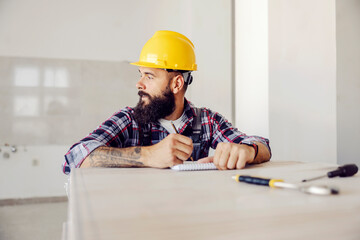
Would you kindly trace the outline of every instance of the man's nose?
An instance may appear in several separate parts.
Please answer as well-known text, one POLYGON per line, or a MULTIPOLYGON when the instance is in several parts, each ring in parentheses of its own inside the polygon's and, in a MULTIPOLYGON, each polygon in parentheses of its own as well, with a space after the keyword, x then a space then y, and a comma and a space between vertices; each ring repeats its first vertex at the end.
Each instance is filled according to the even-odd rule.
POLYGON ((145 86, 143 82, 143 78, 142 76, 136 84, 136 88, 139 89, 145 90, 145 86))

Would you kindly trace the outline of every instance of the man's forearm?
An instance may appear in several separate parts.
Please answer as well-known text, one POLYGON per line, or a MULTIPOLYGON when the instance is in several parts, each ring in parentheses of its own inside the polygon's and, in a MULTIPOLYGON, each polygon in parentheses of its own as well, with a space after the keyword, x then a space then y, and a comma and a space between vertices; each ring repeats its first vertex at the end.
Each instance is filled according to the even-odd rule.
POLYGON ((117 148, 113 147, 99 147, 90 154, 85 158, 80 167, 82 168, 91 167, 110 167, 108 168, 114 167, 118 168, 141 167, 146 167, 144 163, 144 159, 142 155, 142 147, 117 148))

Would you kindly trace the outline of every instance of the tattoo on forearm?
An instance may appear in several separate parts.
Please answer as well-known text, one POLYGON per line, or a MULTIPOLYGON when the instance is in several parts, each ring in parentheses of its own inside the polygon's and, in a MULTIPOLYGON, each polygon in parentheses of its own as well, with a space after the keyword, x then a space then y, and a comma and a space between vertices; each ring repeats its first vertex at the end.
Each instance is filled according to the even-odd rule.
POLYGON ((141 167, 145 167, 143 162, 139 161, 141 154, 141 147, 138 147, 126 149, 115 148, 105 147, 100 147, 88 156, 89 164, 92 167, 99 167, 118 168, 141 167))

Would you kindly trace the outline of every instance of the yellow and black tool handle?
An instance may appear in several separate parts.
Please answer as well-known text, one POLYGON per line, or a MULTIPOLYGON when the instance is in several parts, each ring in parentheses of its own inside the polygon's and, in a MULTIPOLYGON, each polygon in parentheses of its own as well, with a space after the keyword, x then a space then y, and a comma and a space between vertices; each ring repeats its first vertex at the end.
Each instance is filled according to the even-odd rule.
POLYGON ((256 177, 251 176, 247 175, 237 175, 234 177, 237 182, 243 182, 251 184, 261 185, 266 186, 275 187, 274 184, 276 182, 283 182, 283 180, 279 179, 271 179, 256 177))

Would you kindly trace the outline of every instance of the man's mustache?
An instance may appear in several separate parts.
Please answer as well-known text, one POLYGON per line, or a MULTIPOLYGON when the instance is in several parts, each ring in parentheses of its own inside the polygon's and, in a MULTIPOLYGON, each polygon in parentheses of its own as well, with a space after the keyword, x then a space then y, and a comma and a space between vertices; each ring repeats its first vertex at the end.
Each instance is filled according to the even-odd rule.
POLYGON ((145 96, 146 96, 151 99, 151 96, 148 94, 142 91, 139 91, 138 94, 140 97, 145 96))

